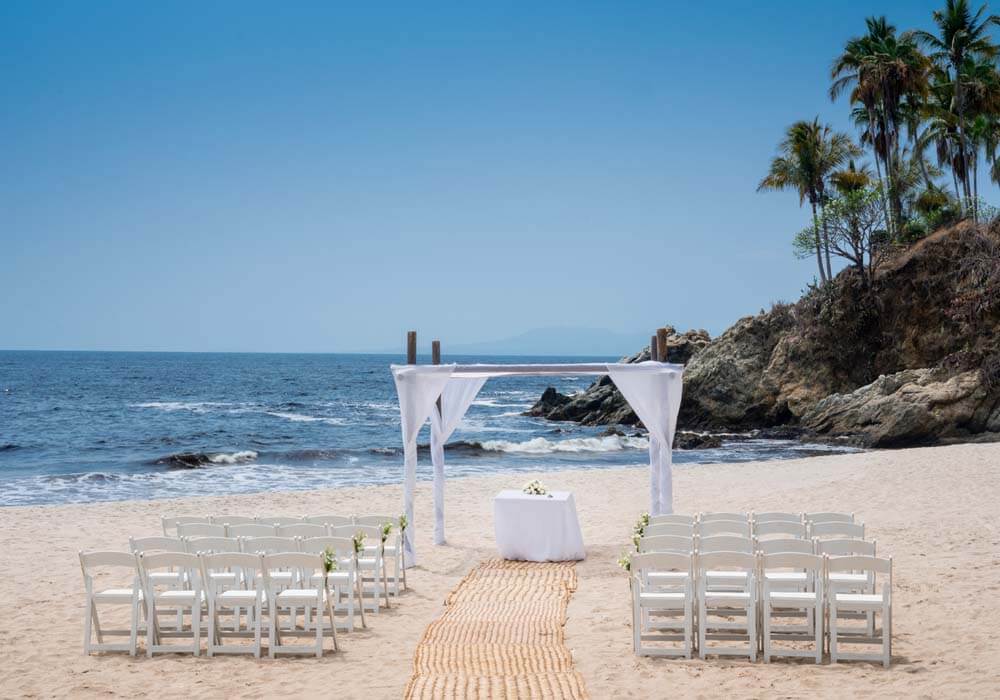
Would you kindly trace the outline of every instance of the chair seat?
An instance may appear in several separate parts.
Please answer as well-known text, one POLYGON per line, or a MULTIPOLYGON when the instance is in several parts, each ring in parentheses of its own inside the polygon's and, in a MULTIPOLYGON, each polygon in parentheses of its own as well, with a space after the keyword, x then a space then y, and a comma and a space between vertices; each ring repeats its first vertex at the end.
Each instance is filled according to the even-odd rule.
POLYGON ((168 590, 156 593, 155 597, 156 601, 167 603, 180 604, 191 604, 204 597, 200 592, 196 592, 192 590, 168 590))
MULTIPOLYGON (((100 602, 113 604, 118 603, 122 604, 131 603, 133 599, 133 589, 108 589, 95 593, 93 597, 95 601, 100 602)), ((138 597, 141 601, 144 598, 141 589, 138 593, 138 597)))
POLYGON ((808 579, 806 572, 773 572, 769 573, 765 572, 765 578, 769 581, 779 583, 806 583, 808 579))
POLYGON ((880 609, 884 603, 882 595, 873 594, 839 593, 835 595, 837 607, 853 609, 880 609))
POLYGON ((273 571, 269 573, 269 577, 273 580, 284 584, 292 580, 292 572, 284 571, 273 571))
POLYGON ((281 605, 304 604, 316 604, 320 596, 320 592, 314 589, 287 589, 277 594, 276 598, 276 602, 281 605))
POLYGON ((769 599, 774 603, 796 603, 817 604, 816 593, 792 591, 773 591, 769 593, 769 599))
POLYGON ((863 573, 837 572, 829 573, 829 581, 834 584, 845 584, 858 585, 867 584, 869 581, 867 574, 863 573))
POLYGON ((253 605, 257 599, 256 591, 250 590, 228 590, 217 595, 217 600, 227 604, 253 605))

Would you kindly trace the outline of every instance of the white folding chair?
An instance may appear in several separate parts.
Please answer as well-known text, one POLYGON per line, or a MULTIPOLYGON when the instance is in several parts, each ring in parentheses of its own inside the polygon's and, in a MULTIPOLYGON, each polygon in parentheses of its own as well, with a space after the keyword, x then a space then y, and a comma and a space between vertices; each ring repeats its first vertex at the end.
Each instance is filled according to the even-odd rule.
POLYGON ((349 525, 354 524, 354 519, 352 515, 319 514, 317 515, 309 515, 302 518, 303 522, 333 527, 349 525))
POLYGON ((649 525, 666 523, 694 525, 696 519, 694 515, 676 514, 663 514, 650 516, 649 521, 649 525))
POLYGON ((370 608, 375 615, 379 612, 383 598, 385 606, 389 608, 388 590, 386 579, 386 573, 382 551, 380 546, 367 547, 371 543, 379 544, 381 536, 381 530, 378 526, 358 525, 330 527, 330 536, 352 538, 357 534, 364 534, 365 547, 363 552, 359 554, 357 559, 358 575, 360 577, 363 601, 370 592, 371 602, 370 608))
POLYGON ((644 528, 643 536, 660 536, 665 535, 686 537, 690 538, 694 536, 696 528, 692 525, 683 523, 651 523, 644 528))
POLYGON ((157 552, 138 555, 141 575, 144 586, 144 598, 147 609, 147 656, 152 657, 154 653, 167 652, 191 652, 196 656, 200 654, 201 612, 204 599, 199 571, 200 564, 196 555, 172 552, 157 552), (158 608, 167 608, 171 613, 176 610, 181 615, 186 609, 190 614, 190 631, 186 633, 181 626, 169 632, 160 628, 158 624, 158 608), (162 570, 182 572, 189 588, 180 588, 168 586, 162 591, 153 574, 162 570), (191 645, 171 645, 162 643, 163 637, 184 637, 191 636, 191 645))
POLYGON ((695 538, 667 535, 655 535, 653 536, 643 536, 639 541, 637 549, 638 553, 648 553, 659 552, 689 554, 695 550, 695 538))
POLYGON ((804 519, 808 522, 812 523, 835 522, 855 523, 855 513, 823 512, 808 512, 804 514, 804 519))
POLYGON ((809 536, 816 539, 864 539, 865 535, 865 528, 863 523, 831 522, 824 522, 822 523, 811 523, 809 527, 809 536))
POLYGON ((269 657, 284 653, 295 654, 312 653, 322 658, 325 630, 329 629, 335 651, 339 650, 331 601, 326 595, 323 577, 315 575, 325 573, 322 555, 297 552, 265 555, 262 563, 269 599, 273 602, 270 607, 271 621, 269 628, 269 657), (283 635, 302 636, 310 633, 305 624, 300 628, 293 621, 289 629, 280 630, 279 610, 283 608, 294 610, 301 607, 307 620, 310 616, 318 622, 314 625, 315 643, 311 645, 288 645, 282 640, 283 635), (270 572, 280 570, 292 571, 294 580, 291 588, 275 584, 270 572), (319 623, 325 613, 328 617, 329 627, 319 623))
POLYGON ((228 536, 237 538, 248 537, 265 537, 277 535, 277 528, 273 525, 253 522, 233 525, 228 525, 228 536))
POLYGON ((862 572, 876 577, 883 576, 881 593, 866 593, 838 592, 828 583, 829 629, 829 647, 832 664, 844 660, 881 661, 884 667, 889 667, 891 660, 891 621, 892 559, 862 556, 846 556, 842 557, 827 557, 827 576, 843 572, 862 572), (876 629, 870 635, 867 626, 859 631, 840 626, 843 612, 866 614, 870 612, 881 619, 881 630, 876 629), (839 647, 844 644, 880 644, 882 653, 874 655, 854 652, 845 652, 839 647))
POLYGON ((204 553, 236 553, 241 552, 240 543, 239 539, 234 537, 189 537, 184 540, 187 553, 195 554, 204 553))
POLYGON ((753 528, 755 537, 759 540, 772 537, 787 538, 797 538, 804 539, 808 536, 806 524, 802 522, 780 521, 771 521, 759 522, 755 521, 753 528))
MULTIPOLYGON (((731 535, 718 535, 696 539, 697 555, 722 552, 733 552, 753 555, 756 550, 753 538, 731 535)), ((705 570, 703 576, 708 578, 713 590, 745 590, 747 573, 739 569, 728 570, 705 570)))
MULTIPOLYGON (((875 578, 873 572, 867 571, 840 571, 827 574, 829 592, 839 592, 875 594, 875 578)), ((816 540, 817 553, 821 555, 834 556, 860 556, 875 557, 877 550, 877 542, 854 539, 835 539, 831 540, 816 540)), ((874 613, 869 611, 861 615, 845 611, 840 617, 845 618, 864 618, 867 622, 869 636, 873 636, 875 632, 875 624, 874 613)))
POLYGON ((683 554, 660 552, 633 555, 631 559, 631 583, 633 618, 633 645, 635 654, 649 656, 680 656, 691 658, 693 643, 693 616, 694 600, 692 558, 690 554, 683 554), (648 643, 677 641, 682 643, 681 648, 673 647, 653 646, 648 643), (666 572, 673 576, 663 577, 666 572))
POLYGON ((281 537, 290 537, 307 538, 328 536, 327 526, 300 522, 299 523, 277 526, 275 534, 281 537))
POLYGON ((773 657, 813 658, 816 664, 822 663, 823 647, 823 558, 813 554, 793 553, 762 554, 761 569, 764 574, 761 599, 763 630, 763 657, 766 664, 773 657), (808 651, 775 647, 773 641, 784 640, 796 642, 813 641, 813 648, 808 651), (804 617, 807 621, 806 626, 774 625, 775 615, 804 617), (770 577, 784 573, 803 574, 806 581, 796 584, 792 590, 782 579, 770 577))
POLYGON ((337 563, 337 570, 326 572, 327 594, 333 596, 332 604, 334 612, 341 610, 346 613, 346 623, 341 627, 349 631, 354 630, 355 601, 362 615, 362 624, 364 624, 361 590, 361 582, 357 572, 356 558, 352 538, 324 536, 300 540, 301 551, 311 554, 325 554, 329 549, 337 563))
POLYGON ((162 551, 183 552, 187 551, 184 538, 168 536, 150 536, 148 537, 129 537, 129 545, 130 551, 134 554, 145 552, 162 551))
POLYGON ((211 516, 209 522, 214 524, 233 525, 252 524, 256 522, 255 518, 246 516, 232 515, 219 515, 215 516, 211 516))
MULTIPOLYGON (((300 551, 298 538, 287 537, 266 536, 264 537, 247 537, 239 538, 240 549, 243 553, 266 555, 300 551)), ((293 572, 288 570, 275 570, 270 572, 271 584, 276 587, 283 588, 291 587, 293 583, 293 572)), ((297 613, 293 608, 287 611, 289 619, 293 625, 297 613)), ((270 598, 265 596, 264 607, 269 610, 270 598)))
POLYGON ((179 523, 176 528, 179 537, 227 537, 227 529, 225 525, 203 522, 201 523, 179 523))
POLYGON ((261 524, 277 526, 290 525, 305 522, 301 516, 262 516, 258 515, 255 519, 256 522, 261 524))
MULTIPOLYGON (((355 523, 361 525, 367 525, 383 527, 387 525, 392 528, 388 536, 382 542, 383 549, 382 554, 384 561, 393 563, 389 580, 393 583, 390 591, 394 597, 398 597, 400 589, 401 575, 403 568, 403 554, 401 534, 398 528, 397 519, 392 516, 382 515, 368 515, 366 516, 355 516, 355 523)), ((375 546, 370 544, 366 546, 375 546)))
POLYGON ((261 631, 263 604, 262 555, 242 553, 225 552, 199 555, 207 602, 208 621, 207 654, 210 658, 216 653, 229 653, 236 654, 251 653, 258 659, 261 654, 261 631), (224 638, 252 638, 252 645, 224 644, 224 638), (219 621, 219 613, 229 613, 233 618, 232 629, 226 629, 219 621), (242 624, 241 611, 245 611, 246 625, 242 624))
POLYGON ((756 546, 757 550, 764 554, 790 553, 817 554, 814 541, 810 539, 794 538, 778 538, 757 541, 756 546))
POLYGON ((751 525, 748 520, 727 520, 720 519, 708 521, 700 522, 696 525, 696 534, 701 538, 722 535, 740 536, 749 538, 752 534, 751 525))
POLYGON ((759 523, 770 522, 787 522, 800 523, 804 522, 804 513, 778 512, 760 512, 762 513, 752 512, 751 519, 755 522, 759 523))
POLYGON ((161 523, 164 536, 180 536, 177 530, 178 525, 184 524, 201 523, 209 523, 210 519, 206 516, 165 516, 161 518, 161 523))
POLYGON ((699 655, 703 659, 709 654, 732 656, 748 656, 751 661, 756 661, 757 649, 756 610, 757 596, 756 557, 752 554, 727 551, 723 552, 699 553, 697 557, 698 617, 699 655), (725 585, 721 587, 715 585, 711 577, 705 575, 709 572, 726 571, 736 575, 725 576, 725 585), (731 646, 709 647, 708 641, 735 641, 746 640, 748 646, 744 648, 731 646), (743 616, 744 622, 729 620, 743 616), (712 621, 713 617, 723 617, 723 621, 712 621), (735 587, 734 582, 742 583, 735 587))
POLYGON ((126 651, 132 656, 136 656, 140 611, 143 601, 143 594, 135 555, 130 553, 97 551, 93 552, 78 552, 85 586, 84 651, 88 655, 93 652, 126 651), (128 630, 101 628, 98 605, 130 606, 130 626, 128 630), (127 578, 119 587, 94 589, 95 568, 99 572, 112 569, 119 573, 127 572, 127 578), (105 643, 104 637, 128 637, 128 644, 105 643), (94 632, 97 637, 96 645, 92 640, 94 632))

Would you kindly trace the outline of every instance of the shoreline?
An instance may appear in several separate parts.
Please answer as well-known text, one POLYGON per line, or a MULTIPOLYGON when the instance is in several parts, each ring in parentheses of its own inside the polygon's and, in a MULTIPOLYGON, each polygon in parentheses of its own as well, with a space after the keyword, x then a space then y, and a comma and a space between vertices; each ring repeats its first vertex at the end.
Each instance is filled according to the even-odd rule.
POLYGON ((647 470, 643 467, 507 473, 450 478, 446 484, 447 546, 433 546, 431 482, 417 483, 415 532, 419 565, 407 573, 411 587, 391 609, 369 618, 369 629, 342 636, 342 654, 313 659, 192 658, 183 654, 131 659, 125 655, 84 656, 82 652, 83 588, 76 553, 78 549, 126 549, 128 536, 159 534, 159 515, 201 513, 397 512, 401 506, 401 484, 174 499, 4 507, 0 517, 8 575, 0 580, 0 614, 24 624, 0 631, 0 645, 8 661, 0 670, 0 682, 9 696, 132 696, 159 682, 168 697, 263 696, 281 692, 314 695, 333 682, 343 697, 399 698, 411 672, 413 652, 425 627, 439 614, 446 595, 477 562, 494 555, 491 496, 536 476, 550 488, 574 491, 588 558, 578 564, 579 586, 569 604, 565 638, 591 697, 627 697, 666 683, 688 694, 827 696, 879 692, 888 696, 989 694, 1000 682, 1000 665, 991 631, 1000 624, 1000 610, 986 606, 973 621, 967 612, 982 590, 1000 589, 996 496, 1000 495, 1000 444, 992 443, 826 455, 804 459, 691 465, 674 471, 675 510, 842 510, 855 511, 879 544, 879 553, 894 556, 893 666, 887 670, 867 664, 814 665, 794 663, 750 664, 736 660, 679 661, 632 656, 627 581, 615 563, 638 513, 648 508, 647 470), (379 658, 379 673, 372 674, 372 660, 379 658))

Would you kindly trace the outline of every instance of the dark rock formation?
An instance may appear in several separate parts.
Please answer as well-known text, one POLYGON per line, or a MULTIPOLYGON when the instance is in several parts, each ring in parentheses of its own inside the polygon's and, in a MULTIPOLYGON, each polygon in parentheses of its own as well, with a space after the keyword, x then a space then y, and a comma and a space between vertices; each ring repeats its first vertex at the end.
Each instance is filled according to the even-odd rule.
POLYGON ((722 440, 719 436, 708 434, 678 431, 675 436, 673 448, 684 450, 721 448, 722 444, 722 440))

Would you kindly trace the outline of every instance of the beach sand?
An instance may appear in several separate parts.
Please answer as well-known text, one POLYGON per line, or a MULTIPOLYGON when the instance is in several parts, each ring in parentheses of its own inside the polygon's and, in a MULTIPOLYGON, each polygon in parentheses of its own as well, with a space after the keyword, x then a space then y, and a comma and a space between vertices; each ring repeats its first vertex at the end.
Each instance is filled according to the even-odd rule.
POLYGON ((644 469, 587 470, 450 479, 447 485, 448 547, 431 545, 431 484, 418 485, 416 534, 420 566, 407 573, 411 588, 391 610, 368 617, 369 629, 341 635, 342 654, 276 660, 230 657, 82 655, 83 585, 76 552, 81 549, 126 549, 128 536, 159 534, 161 514, 356 512, 399 512, 402 487, 393 486, 156 501, 0 509, 3 562, 0 583, 0 694, 5 697, 98 696, 224 697, 321 696, 374 699, 400 697, 411 672, 412 653, 426 625, 438 615, 446 595, 477 562, 494 554, 491 496, 537 476, 551 489, 574 490, 589 558, 578 565, 579 587, 569 606, 566 641, 592 698, 685 696, 848 697, 857 695, 943 697, 996 696, 1000 690, 1000 605, 995 604, 1000 582, 1000 443, 834 455, 793 461, 697 466, 674 470, 675 512, 707 510, 832 510, 856 512, 884 555, 894 556, 893 666, 888 670, 866 663, 823 664, 781 661, 767 665, 738 660, 676 660, 637 658, 632 654, 628 584, 616 561, 637 515, 647 508, 647 475, 644 469))

